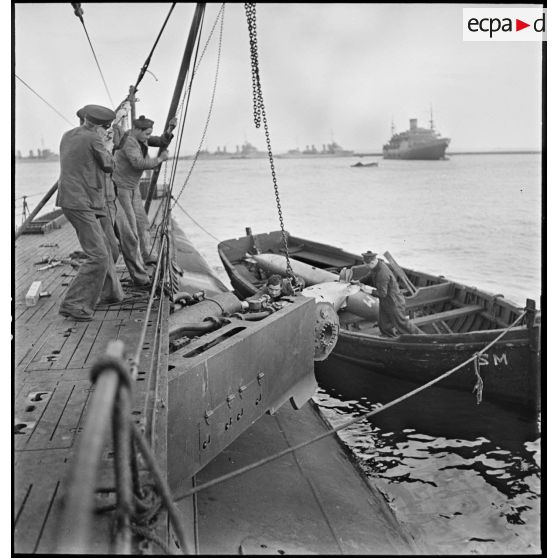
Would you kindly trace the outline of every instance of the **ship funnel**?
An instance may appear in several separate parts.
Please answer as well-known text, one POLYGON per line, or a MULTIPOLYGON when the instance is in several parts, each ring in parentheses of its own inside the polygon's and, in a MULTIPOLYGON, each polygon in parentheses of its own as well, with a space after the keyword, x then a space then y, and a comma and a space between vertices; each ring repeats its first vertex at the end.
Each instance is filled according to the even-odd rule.
POLYGON ((417 120, 416 118, 412 118, 411 120, 410 118, 410 130, 416 130, 417 128, 417 120))

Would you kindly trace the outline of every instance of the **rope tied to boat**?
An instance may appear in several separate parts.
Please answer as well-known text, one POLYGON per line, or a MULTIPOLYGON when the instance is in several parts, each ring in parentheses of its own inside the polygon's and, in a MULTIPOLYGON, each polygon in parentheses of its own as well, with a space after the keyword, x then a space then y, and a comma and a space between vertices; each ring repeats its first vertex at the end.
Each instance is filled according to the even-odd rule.
POLYGON ((263 121, 267 149, 271 172, 282 238, 286 260, 286 273, 293 280, 295 284, 298 284, 298 280, 293 271, 291 265, 288 244, 288 237, 285 230, 280 197, 271 145, 269 129, 263 97, 260 74, 258 54, 256 18, 256 3, 244 3, 249 35, 252 78, 254 122, 256 128, 259 129, 263 121))
POLYGON ((474 357, 475 357, 473 362, 474 366, 474 370, 477 378, 477 381, 472 390, 474 394, 476 392, 477 401, 477 405, 481 403, 482 401, 483 384, 483 380, 480 374, 480 353, 475 353, 474 357))
POLYGON ((291 453, 308 446, 323 439, 349 427, 356 423, 380 413, 423 391, 465 367, 486 352, 499 341, 514 327, 520 323, 528 312, 526 309, 517 319, 482 349, 460 364, 421 386, 396 399, 377 407, 373 410, 349 420, 311 439, 293 446, 281 451, 274 455, 265 458, 188 490, 177 495, 175 502, 191 496, 201 491, 241 475, 291 453))

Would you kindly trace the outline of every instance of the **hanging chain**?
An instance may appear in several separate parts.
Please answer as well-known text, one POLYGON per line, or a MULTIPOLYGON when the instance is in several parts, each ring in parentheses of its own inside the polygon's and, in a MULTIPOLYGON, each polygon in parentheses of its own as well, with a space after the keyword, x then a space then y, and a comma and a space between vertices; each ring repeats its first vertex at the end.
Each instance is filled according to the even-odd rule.
POLYGON ((254 119, 255 128, 259 129, 263 121, 267 148, 275 195, 285 254, 286 260, 286 273, 296 281, 296 279, 291 266, 288 247, 287 235, 285 230, 280 198, 271 146, 270 137, 263 97, 260 78, 258 55, 256 21, 256 3, 245 3, 245 10, 247 19, 249 35, 252 77, 254 119))

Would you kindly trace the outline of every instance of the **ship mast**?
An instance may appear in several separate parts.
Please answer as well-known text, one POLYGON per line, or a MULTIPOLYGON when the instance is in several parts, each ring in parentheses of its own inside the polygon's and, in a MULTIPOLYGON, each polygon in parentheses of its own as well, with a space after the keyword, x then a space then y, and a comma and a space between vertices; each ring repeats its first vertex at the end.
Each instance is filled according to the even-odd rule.
MULTIPOLYGON (((193 18, 182 61, 175 87, 173 96, 165 124, 164 130, 167 130, 170 121, 176 114, 187 73, 188 73, 196 39, 201 26, 205 9, 205 3, 197 3, 193 18)), ((146 213, 148 214, 153 196, 155 194, 157 182, 160 171, 160 165, 153 170, 149 189, 144 208, 146 213)), ((163 151, 160 147, 158 155, 163 151)))
POLYGON ((433 130, 434 130, 433 114, 432 105, 430 105, 430 129, 433 130))

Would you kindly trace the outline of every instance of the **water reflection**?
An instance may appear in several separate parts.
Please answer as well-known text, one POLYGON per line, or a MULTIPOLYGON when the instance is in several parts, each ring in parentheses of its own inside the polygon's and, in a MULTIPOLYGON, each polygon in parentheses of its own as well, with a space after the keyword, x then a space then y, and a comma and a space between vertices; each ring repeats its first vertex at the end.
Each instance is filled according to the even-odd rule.
MULTIPOLYGON (((381 413, 341 431, 340 436, 349 447, 361 467, 378 487, 401 523, 432 553, 535 553, 540 551, 540 443, 537 417, 521 415, 486 401, 477 406, 475 395, 435 386, 381 413)), ((326 417, 335 426, 399 397, 417 387, 411 383, 387 377, 348 363, 329 359, 317 367, 317 376, 321 387, 316 399, 326 417)))

